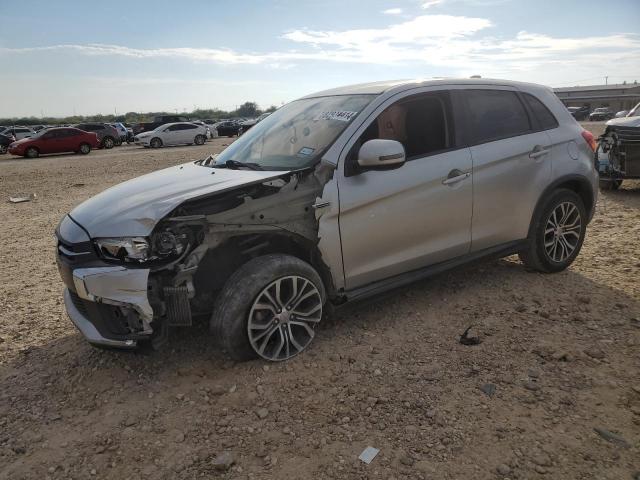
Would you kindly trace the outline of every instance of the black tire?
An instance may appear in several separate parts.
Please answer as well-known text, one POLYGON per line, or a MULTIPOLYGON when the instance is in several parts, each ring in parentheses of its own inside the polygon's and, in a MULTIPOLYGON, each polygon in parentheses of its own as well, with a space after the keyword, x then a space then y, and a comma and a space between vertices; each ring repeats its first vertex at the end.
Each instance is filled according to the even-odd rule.
POLYGON ((90 153, 91 151, 91 146, 87 143, 82 143, 79 147, 79 148, 78 152, 81 154, 86 155, 90 153))
POLYGON ((600 190, 607 191, 614 191, 619 189, 619 188, 622 184, 622 180, 618 179, 612 180, 614 179, 600 179, 599 182, 599 186, 600 190))
POLYGON ((572 264, 579 253, 585 236, 588 217, 581 197, 572 190, 564 189, 558 189, 549 196, 534 214, 530 230, 527 249, 519 253, 519 257, 526 267, 540 272, 551 273, 562 271, 572 264), (572 205, 576 208, 580 223, 580 228, 577 239, 570 254, 561 259, 562 252, 555 260, 545 246, 545 242, 554 242, 555 233, 548 228, 552 219, 552 213, 563 205, 572 205))
POLYGON ((115 144, 115 140, 111 136, 107 136, 103 138, 102 144, 103 148, 108 149, 109 149, 113 148, 115 144))
POLYGON ((30 158, 37 158, 39 155, 39 151, 37 148, 33 147, 29 147, 25 152, 25 157, 30 158))
POLYGON ((234 360, 243 361, 257 358, 258 354, 251 345, 248 334, 249 313, 253 303, 261 292, 272 282, 280 278, 294 275, 302 277, 312 283, 317 289, 324 305, 326 298, 326 294, 321 278, 312 266, 295 257, 281 254, 270 254, 250 260, 243 265, 231 275, 218 295, 210 322, 210 329, 219 344, 234 360))
POLYGON ((158 148, 162 147, 163 143, 161 139, 157 137, 154 137, 150 142, 150 147, 153 148, 158 148))
POLYGON ((206 140, 205 136, 201 135, 196 135, 195 140, 194 138, 194 143, 199 146, 204 144, 206 140))
POLYGON ((6 154, 8 150, 8 146, 4 145, 0 145, 0 154, 6 154))

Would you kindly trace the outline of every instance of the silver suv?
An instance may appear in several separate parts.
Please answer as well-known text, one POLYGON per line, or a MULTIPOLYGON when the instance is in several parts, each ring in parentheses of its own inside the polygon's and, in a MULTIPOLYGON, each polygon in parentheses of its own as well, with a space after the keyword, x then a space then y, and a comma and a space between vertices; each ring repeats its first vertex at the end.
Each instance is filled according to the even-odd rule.
POLYGON ((304 97, 278 109, 218 155, 158 171, 117 185, 79 205, 57 227, 57 260, 65 288, 64 299, 70 318, 91 344, 132 349, 142 345, 158 346, 167 340, 170 327, 191 325, 195 316, 207 315, 215 341, 235 359, 263 358, 271 361, 287 360, 309 346, 328 306, 371 296, 482 257, 518 254, 527 268, 543 272, 558 272, 568 267, 578 255, 596 202, 598 175, 594 165, 594 136, 583 130, 549 88, 529 84, 479 79, 373 83, 335 89, 304 97))

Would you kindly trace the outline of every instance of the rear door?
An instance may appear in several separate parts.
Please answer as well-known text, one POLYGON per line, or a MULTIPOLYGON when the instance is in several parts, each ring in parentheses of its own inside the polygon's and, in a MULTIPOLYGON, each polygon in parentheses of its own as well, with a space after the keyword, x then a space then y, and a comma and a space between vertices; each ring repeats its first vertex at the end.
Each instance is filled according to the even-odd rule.
POLYGON ((543 190, 548 186, 551 178, 551 139, 545 131, 538 131, 521 95, 515 88, 492 86, 483 87, 479 86, 464 91, 467 111, 466 124, 473 162, 473 186, 472 251, 478 251, 527 237, 534 206, 543 190))

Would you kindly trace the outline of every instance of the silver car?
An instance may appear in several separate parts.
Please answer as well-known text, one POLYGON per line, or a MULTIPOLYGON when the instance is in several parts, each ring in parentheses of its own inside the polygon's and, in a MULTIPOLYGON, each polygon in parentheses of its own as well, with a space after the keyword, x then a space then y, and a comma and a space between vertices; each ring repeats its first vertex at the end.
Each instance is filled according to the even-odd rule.
POLYGON ((308 348, 328 307, 371 296, 482 257, 518 254, 527 268, 548 273, 565 270, 577 257, 596 203, 598 176, 594 163, 595 138, 580 127, 550 88, 524 83, 473 79, 371 83, 329 90, 293 101, 270 115, 218 155, 161 170, 117 185, 77 206, 62 219, 56 231, 58 265, 65 285, 64 300, 70 318, 91 344, 106 347, 133 348, 146 344, 157 347, 167 340, 171 327, 191 326, 194 316, 207 315, 214 341, 236 360, 260 357, 274 362, 288 359, 308 348))

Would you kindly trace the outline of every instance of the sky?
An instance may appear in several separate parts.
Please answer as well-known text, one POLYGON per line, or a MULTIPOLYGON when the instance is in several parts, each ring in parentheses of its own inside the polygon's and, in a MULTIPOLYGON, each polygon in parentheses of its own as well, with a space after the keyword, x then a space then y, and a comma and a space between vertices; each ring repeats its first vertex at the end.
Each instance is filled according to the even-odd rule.
POLYGON ((640 0, 313 0, 252 0, 230 1, 166 0, 119 2, 0 0, 0 117, 25 116, 57 116, 157 111, 191 111, 195 108, 218 108, 229 110, 246 101, 256 101, 260 107, 279 106, 306 94, 342 85, 390 79, 479 76, 536 82, 556 87, 578 85, 613 83, 640 81, 640 0))

